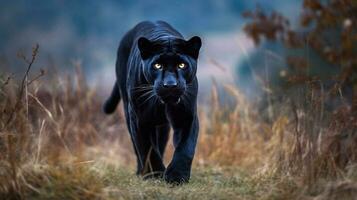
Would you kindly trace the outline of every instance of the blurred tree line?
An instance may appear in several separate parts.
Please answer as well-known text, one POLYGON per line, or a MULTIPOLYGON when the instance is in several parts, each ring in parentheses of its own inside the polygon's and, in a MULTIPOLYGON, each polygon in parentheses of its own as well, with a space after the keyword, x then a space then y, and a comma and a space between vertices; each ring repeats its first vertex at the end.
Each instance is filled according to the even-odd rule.
POLYGON ((333 99, 342 95, 346 98, 350 106, 350 114, 356 115, 357 111, 357 0, 304 0, 302 4, 302 13, 299 19, 299 26, 292 28, 291 22, 284 16, 277 12, 267 13, 258 8, 253 11, 248 11, 243 13, 244 17, 250 20, 248 24, 245 25, 244 30, 254 41, 256 45, 261 45, 262 41, 275 42, 281 42, 287 50, 309 49, 307 54, 285 55, 285 59, 287 66, 286 73, 282 74, 288 86, 295 86, 301 84, 308 84, 312 87, 319 87, 323 84, 326 96, 333 99), (316 66, 316 62, 312 62, 314 56, 324 60, 316 66), (333 70, 328 67, 333 65, 333 70))

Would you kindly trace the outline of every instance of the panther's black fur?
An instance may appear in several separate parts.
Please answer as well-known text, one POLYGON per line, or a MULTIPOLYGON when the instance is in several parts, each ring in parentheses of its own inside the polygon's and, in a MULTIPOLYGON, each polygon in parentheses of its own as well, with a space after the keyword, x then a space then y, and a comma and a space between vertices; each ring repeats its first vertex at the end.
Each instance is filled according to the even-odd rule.
POLYGON ((116 72, 117 79, 110 97, 104 105, 104 112, 112 113, 122 98, 128 127, 137 157, 137 174, 152 177, 163 177, 167 182, 176 183, 188 182, 190 176, 191 166, 195 151, 199 127, 197 115, 197 95, 198 85, 196 74, 198 56, 201 45, 201 39, 196 36, 187 41, 184 40, 182 35, 167 23, 162 21, 150 22, 145 21, 138 24, 125 35, 121 42, 117 53, 116 72), (174 131, 174 141, 175 151, 171 162, 166 169, 162 160, 169 135, 170 124, 174 131))

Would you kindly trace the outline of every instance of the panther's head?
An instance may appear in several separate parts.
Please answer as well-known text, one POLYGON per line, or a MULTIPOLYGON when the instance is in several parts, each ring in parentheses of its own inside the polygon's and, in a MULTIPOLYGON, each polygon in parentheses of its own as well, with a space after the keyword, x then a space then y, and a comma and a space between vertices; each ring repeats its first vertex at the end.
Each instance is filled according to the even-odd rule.
POLYGON ((179 38, 171 37, 163 38, 153 41, 143 37, 139 38, 137 42, 142 60, 143 73, 146 80, 152 87, 152 91, 162 103, 177 103, 181 100, 180 97, 184 94, 186 90, 189 90, 196 75, 197 67, 197 61, 201 44, 201 40, 197 35, 187 41, 179 38))

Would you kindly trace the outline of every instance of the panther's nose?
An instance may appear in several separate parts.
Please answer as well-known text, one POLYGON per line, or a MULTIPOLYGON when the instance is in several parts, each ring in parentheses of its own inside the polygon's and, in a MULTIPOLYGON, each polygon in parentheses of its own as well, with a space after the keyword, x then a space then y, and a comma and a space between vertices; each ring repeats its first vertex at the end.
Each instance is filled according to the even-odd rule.
POLYGON ((168 73, 165 77, 163 81, 163 86, 166 88, 173 88, 177 87, 178 83, 177 82, 176 76, 175 78, 174 74, 168 73))
POLYGON ((175 81, 166 81, 168 82, 164 82, 163 85, 165 88, 173 88, 177 87, 177 82, 175 81))

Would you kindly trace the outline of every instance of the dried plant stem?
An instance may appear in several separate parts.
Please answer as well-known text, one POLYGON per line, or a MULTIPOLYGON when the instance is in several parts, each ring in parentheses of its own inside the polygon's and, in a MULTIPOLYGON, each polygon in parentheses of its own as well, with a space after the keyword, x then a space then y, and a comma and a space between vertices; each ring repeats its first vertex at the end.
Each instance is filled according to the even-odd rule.
POLYGON ((25 60, 28 64, 26 72, 23 77, 21 83, 19 92, 16 101, 15 105, 6 122, 4 126, 0 131, 1 132, 6 129, 6 128, 10 123, 14 117, 15 114, 18 108, 20 107, 24 92, 25 89, 27 89, 27 83, 28 75, 34 62, 35 62, 37 54, 38 54, 39 46, 40 45, 36 44, 32 51, 32 57, 31 61, 26 61, 26 59, 24 57, 25 60))

